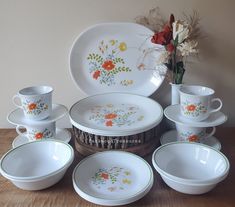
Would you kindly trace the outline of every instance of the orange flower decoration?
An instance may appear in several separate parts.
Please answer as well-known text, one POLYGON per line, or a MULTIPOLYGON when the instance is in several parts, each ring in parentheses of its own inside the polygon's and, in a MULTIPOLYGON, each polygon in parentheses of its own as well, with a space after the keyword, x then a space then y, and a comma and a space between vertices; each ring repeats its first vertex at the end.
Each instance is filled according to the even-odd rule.
POLYGON ((110 120, 106 122, 106 126, 113 126, 113 122, 110 120))
POLYGON ((199 139, 197 135, 193 135, 191 136, 187 139, 191 142, 195 142, 199 141, 199 139))
POLYGON ((102 65, 103 68, 108 71, 112 70, 115 66, 111 60, 106 60, 108 61, 105 61, 102 65))
POLYGON ((192 104, 190 105, 189 105, 186 107, 188 111, 194 111, 196 108, 196 106, 192 104))
POLYGON ((35 138, 38 139, 42 139, 43 135, 44 134, 40 132, 36 134, 35 133, 35 138))
POLYGON ((101 72, 98 70, 96 70, 93 75, 93 78, 97 80, 100 75, 101 72))
POLYGON ((102 177, 104 179, 109 179, 109 175, 107 173, 103 173, 99 176, 102 177))
POLYGON ((37 105, 34 103, 32 103, 28 105, 28 108, 30 111, 36 109, 37 105))
POLYGON ((117 117, 117 114, 111 113, 110 114, 106 114, 105 117, 105 119, 113 119, 117 117))

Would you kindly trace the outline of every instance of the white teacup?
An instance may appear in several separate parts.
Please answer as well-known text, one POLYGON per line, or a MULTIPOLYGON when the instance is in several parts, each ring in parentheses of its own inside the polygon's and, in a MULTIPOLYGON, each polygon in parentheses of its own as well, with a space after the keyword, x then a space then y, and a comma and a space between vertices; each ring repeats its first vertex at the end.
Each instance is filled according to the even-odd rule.
POLYGON ((56 126, 55 122, 50 122, 52 123, 45 123, 31 124, 27 126, 19 125, 17 125, 16 130, 18 134, 22 136, 26 136, 27 137, 29 141, 42 140, 40 139, 54 138, 56 133, 56 126), (22 129, 26 129, 26 132, 21 132, 22 129))
POLYGON ((200 142, 204 140, 202 139, 207 139, 207 138, 212 136, 216 132, 216 128, 214 127, 212 127, 212 129, 210 133, 207 133, 206 130, 208 128, 202 127, 191 127, 179 124, 176 124, 177 134, 177 141, 185 141, 196 142, 200 142))
POLYGON ((210 114, 219 111, 222 107, 222 101, 218 98, 212 98, 214 91, 213 89, 207 87, 201 86, 184 85, 179 89, 180 93, 180 97, 181 113, 184 117, 193 121, 200 121, 204 120, 208 118, 210 114), (215 109, 214 110, 211 106, 213 102, 219 102, 219 106, 215 109))
POLYGON ((29 119, 36 120, 41 120, 46 118, 50 116, 52 108, 52 96, 53 88, 49 86, 36 86, 32 87, 28 87, 23 89, 18 92, 18 94, 13 96, 13 102, 17 107, 22 108, 24 112, 24 116, 29 119), (17 103, 16 99, 20 99, 21 104, 17 103))

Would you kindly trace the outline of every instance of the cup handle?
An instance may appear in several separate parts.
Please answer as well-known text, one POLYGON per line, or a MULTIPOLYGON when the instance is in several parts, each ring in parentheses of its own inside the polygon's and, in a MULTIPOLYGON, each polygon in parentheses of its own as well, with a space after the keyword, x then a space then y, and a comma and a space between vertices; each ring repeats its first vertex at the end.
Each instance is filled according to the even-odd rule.
POLYGON ((17 125, 16 127, 16 131, 19 135, 24 136, 25 136, 25 133, 21 132, 21 129, 27 129, 25 127, 21 125, 17 125))
POLYGON ((214 135, 216 131, 216 127, 212 127, 212 131, 203 138, 206 139, 214 135))
POLYGON ((217 98, 213 98, 211 101, 211 102, 215 102, 218 101, 220 105, 219 106, 218 108, 214 109, 211 110, 210 113, 213 113, 218 111, 222 108, 223 104, 221 100, 222 99, 217 98))
POLYGON ((17 98, 20 99, 19 95, 14 95, 12 98, 13 104, 18 107, 20 108, 24 108, 22 107, 24 106, 17 104, 16 100, 17 98))

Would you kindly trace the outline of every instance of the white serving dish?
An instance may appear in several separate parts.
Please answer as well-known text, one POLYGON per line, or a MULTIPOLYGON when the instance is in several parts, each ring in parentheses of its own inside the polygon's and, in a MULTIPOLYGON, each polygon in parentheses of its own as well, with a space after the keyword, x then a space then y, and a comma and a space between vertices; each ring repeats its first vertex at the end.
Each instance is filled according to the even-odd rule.
POLYGON ((74 157, 74 152, 72 147, 68 144, 60 141, 48 139, 34 142, 30 142, 22 145, 18 147, 14 148, 9 151, 1 158, 0 165, 0 171, 3 176, 11 181, 16 187, 26 190, 40 190, 51 186, 58 182, 63 176, 68 168, 72 164, 74 157))
POLYGON ((131 153, 124 152, 118 151, 107 151, 105 152, 96 153, 82 160, 75 168, 73 174, 73 185, 75 190, 80 196, 86 200, 96 204, 103 205, 111 206, 122 205, 130 203, 135 201, 141 198, 148 193, 151 188, 153 184, 153 174, 152 170, 150 166, 145 160, 138 156, 131 153))
POLYGON ((153 34, 153 31, 141 25, 134 23, 119 23, 105 23, 92 26, 79 35, 73 44, 70 54, 70 69, 71 75, 76 85, 84 92, 88 95, 92 95, 113 92, 126 92, 145 96, 149 96, 157 90, 164 80, 166 69, 165 64, 157 65, 157 61, 165 50, 163 46, 154 44, 150 40, 153 34), (153 52, 149 53, 147 51, 151 48, 153 52))
POLYGON ((226 178, 229 171, 230 165, 228 159, 219 151, 213 148, 199 143, 181 142, 175 142, 163 145, 156 149, 152 157, 152 162, 155 168, 159 173, 176 182, 186 183, 191 184, 214 184, 219 182, 226 178))
POLYGON ((44 124, 53 122, 57 121, 67 114, 68 113, 68 109, 63 105, 59 104, 52 104, 52 109, 51 114, 48 118, 41 120, 36 121, 29 119, 27 119, 24 115, 24 114, 23 110, 19 108, 14 110, 8 114, 7 119, 11 124, 20 125, 26 125, 24 126, 31 125, 38 125, 38 123, 42 123, 44 124))
POLYGON ((158 125, 161 121, 163 117, 163 111, 161 106, 155 101, 149 98, 142 96, 132 94, 124 93, 110 93, 106 94, 102 94, 88 97, 81 100, 76 103, 71 107, 70 112, 70 120, 73 126, 81 130, 92 134, 106 136, 126 136, 141 133, 148 130, 153 128, 158 125))
MULTIPOLYGON (((68 143, 69 142, 71 138, 71 134, 68 130, 64 129, 62 129, 56 128, 56 135, 53 139, 61 141, 68 143)), ((13 148, 17 147, 21 145, 29 142, 29 140, 25 134, 25 136, 19 135, 13 140, 12 145, 13 148)))
MULTIPOLYGON (((162 145, 173 142, 177 142, 177 131, 175 130, 171 130, 166 132, 160 137, 160 141, 161 145, 162 145)), ((210 137, 205 138, 207 139, 202 139, 200 143, 203 144, 207 145, 214 148, 218 150, 221 150, 221 144, 219 140, 215 137, 214 136, 210 136, 210 137)))
POLYGON ((185 126, 200 127, 212 127, 220 125, 227 121, 227 116, 223 113, 219 111, 212 114, 206 119, 201 121, 192 121, 183 117, 181 114, 180 108, 180 104, 175 104, 177 105, 171 105, 165 108, 164 111, 164 115, 170 120, 178 124, 181 124, 185 126))

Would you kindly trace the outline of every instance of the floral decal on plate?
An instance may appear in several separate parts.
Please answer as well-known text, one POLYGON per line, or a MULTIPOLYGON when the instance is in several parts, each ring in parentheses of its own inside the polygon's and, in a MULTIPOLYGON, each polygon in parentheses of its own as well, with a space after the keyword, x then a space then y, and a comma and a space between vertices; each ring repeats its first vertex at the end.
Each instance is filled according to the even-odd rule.
POLYGON ((120 81, 120 84, 124 86, 128 86, 133 84, 134 81, 132 80, 125 80, 127 79, 120 81))
POLYGON ((45 130, 41 132, 36 130, 29 131, 28 133, 29 137, 31 137, 32 140, 40 140, 44 138, 49 138, 53 137, 54 134, 50 130, 46 128, 45 130))
POLYGON ((116 106, 112 104, 107 104, 103 106, 96 106, 91 109, 91 115, 89 116, 89 120, 91 120, 95 121, 95 123, 99 125, 103 125, 107 127, 111 127, 116 126, 120 127, 125 126, 129 126, 144 119, 144 115, 138 115, 139 108, 133 105, 127 104, 122 104, 118 106, 116 106))
POLYGON ((183 132, 179 133, 180 139, 180 141, 184 141, 186 140, 190 142, 198 142, 200 141, 200 137, 203 137, 205 134, 203 131, 198 134, 196 134, 189 132, 183 132))
POLYGON ((115 80, 115 76, 119 73, 127 72, 131 72, 131 69, 128 67, 126 67, 124 59, 120 57, 120 53, 121 53, 127 50, 127 44, 124 42, 120 42, 117 40, 110 40, 107 44, 106 42, 102 40, 99 45, 98 47, 99 51, 98 53, 92 53, 88 54, 87 59, 89 62, 89 71, 92 76, 93 79, 99 81, 100 84, 105 84, 109 86, 112 85, 116 84, 115 80))
POLYGON ((29 114, 38 115, 42 112, 48 110, 48 105, 45 103, 40 99, 41 100, 39 100, 36 102, 31 102, 27 100, 24 102, 23 103, 23 109, 28 112, 26 113, 29 114))
POLYGON ((124 190, 129 186, 132 184, 131 172, 129 170, 119 167, 113 166, 115 167, 108 168, 104 168, 98 169, 98 170, 92 178, 92 184, 96 186, 96 188, 100 189, 104 189, 109 191, 110 192, 114 192, 120 190, 124 190))
POLYGON ((198 115, 203 114, 207 112, 207 108, 200 102, 196 103, 192 103, 187 101, 184 102, 183 101, 181 105, 182 109, 182 110, 185 115, 189 115, 195 117, 200 116, 198 115))

